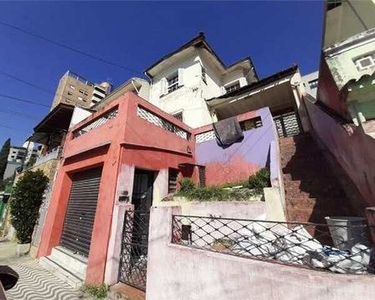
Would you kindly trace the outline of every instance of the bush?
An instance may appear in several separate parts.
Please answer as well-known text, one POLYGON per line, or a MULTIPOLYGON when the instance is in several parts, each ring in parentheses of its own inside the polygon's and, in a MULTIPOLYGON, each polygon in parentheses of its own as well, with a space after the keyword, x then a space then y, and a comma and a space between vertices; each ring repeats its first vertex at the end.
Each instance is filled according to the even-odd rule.
POLYGON ((246 186, 247 188, 256 190, 256 192, 261 193, 263 192, 263 188, 271 186, 270 185, 270 173, 268 169, 266 168, 261 168, 255 175, 251 175, 246 186))
POLYGON ((192 179, 190 178, 184 178, 179 181, 180 187, 180 192, 183 193, 187 193, 193 191, 196 187, 192 179))
POLYGON ((36 171, 26 171, 16 184, 13 191, 10 206, 11 222, 16 231, 16 237, 20 243, 27 243, 31 242, 32 233, 39 214, 39 209, 43 199, 43 195, 49 179, 44 175, 43 171, 38 170, 36 171))
POLYGON ((81 288, 84 293, 90 294, 95 299, 105 299, 107 296, 108 287, 104 284, 103 284, 99 286, 91 285, 87 285, 81 288))

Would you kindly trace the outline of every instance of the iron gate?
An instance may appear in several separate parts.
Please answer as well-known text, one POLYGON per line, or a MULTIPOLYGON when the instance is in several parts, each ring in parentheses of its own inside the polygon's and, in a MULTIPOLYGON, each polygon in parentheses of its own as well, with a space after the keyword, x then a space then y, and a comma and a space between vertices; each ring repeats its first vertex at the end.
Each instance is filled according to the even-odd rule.
POLYGON ((292 136, 300 134, 302 131, 299 118, 296 112, 290 112, 281 115, 275 116, 274 119, 279 138, 292 136))
POLYGON ((125 217, 122 236, 122 247, 120 255, 119 277, 119 281, 144 291, 146 290, 147 267, 148 238, 150 211, 133 211, 129 210, 125 212, 125 217))

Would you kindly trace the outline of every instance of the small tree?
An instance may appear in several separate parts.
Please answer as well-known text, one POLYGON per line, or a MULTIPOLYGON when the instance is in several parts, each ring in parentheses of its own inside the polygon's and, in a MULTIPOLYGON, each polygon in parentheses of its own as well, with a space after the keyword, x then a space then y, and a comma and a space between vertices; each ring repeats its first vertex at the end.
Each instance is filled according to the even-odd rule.
POLYGON ((10 150, 10 138, 8 138, 3 145, 0 151, 0 179, 2 182, 7 165, 9 152, 10 150))
POLYGON ((39 214, 39 209, 43 199, 43 194, 46 188, 48 181, 48 179, 40 169, 36 171, 26 171, 16 184, 12 194, 12 199, 10 202, 10 206, 11 222, 16 231, 16 237, 20 243, 29 243, 31 240, 32 233, 39 214))

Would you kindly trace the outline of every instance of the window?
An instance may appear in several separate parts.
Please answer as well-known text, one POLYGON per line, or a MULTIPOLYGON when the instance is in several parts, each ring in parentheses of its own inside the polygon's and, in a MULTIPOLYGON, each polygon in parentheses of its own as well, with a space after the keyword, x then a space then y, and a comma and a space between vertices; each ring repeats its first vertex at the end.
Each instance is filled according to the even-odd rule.
POLYGON ((168 184, 168 193, 175 193, 177 190, 177 179, 179 171, 175 169, 169 169, 168 184))
POLYGON ((70 85, 70 87, 71 89, 75 90, 75 86, 74 85, 70 85))
POLYGON ((68 96, 74 95, 73 94, 73 93, 69 91, 67 92, 68 96))
POLYGON ((178 112, 180 113, 176 113, 172 115, 174 117, 180 121, 183 122, 183 112, 178 112))
POLYGON ((174 74, 168 78, 167 79, 168 89, 168 93, 170 93, 178 89, 179 87, 178 73, 176 73, 174 74))
POLYGON ((202 65, 201 70, 202 81, 206 84, 207 84, 206 71, 206 70, 202 65))
POLYGON ((83 98, 79 96, 78 99, 78 100, 82 101, 83 99, 83 98))
POLYGON ((308 82, 310 89, 314 89, 317 88, 318 84, 318 79, 316 79, 308 82))
POLYGON ((236 90, 240 89, 240 85, 239 81, 236 82, 231 84, 227 86, 225 86, 225 89, 227 93, 229 93, 236 90))
POLYGON ((246 131, 249 130, 263 126, 262 122, 261 117, 257 117, 255 118, 241 122, 240 124, 242 131, 246 131))
POLYGON ((368 70, 375 69, 375 51, 374 53, 368 54, 364 56, 358 58, 353 61, 358 71, 363 71, 368 70))

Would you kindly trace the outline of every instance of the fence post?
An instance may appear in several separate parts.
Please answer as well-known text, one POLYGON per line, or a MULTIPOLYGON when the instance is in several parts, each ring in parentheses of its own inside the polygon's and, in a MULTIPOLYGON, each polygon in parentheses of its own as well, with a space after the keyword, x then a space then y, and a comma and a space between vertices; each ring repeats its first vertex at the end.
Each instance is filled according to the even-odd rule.
POLYGON ((375 207, 368 207, 365 209, 365 213, 369 227, 370 235, 371 240, 374 245, 375 245, 375 207))

